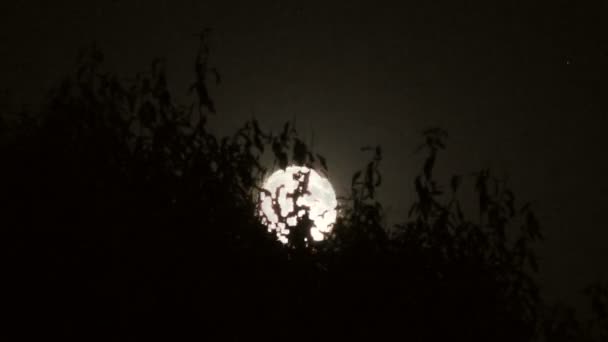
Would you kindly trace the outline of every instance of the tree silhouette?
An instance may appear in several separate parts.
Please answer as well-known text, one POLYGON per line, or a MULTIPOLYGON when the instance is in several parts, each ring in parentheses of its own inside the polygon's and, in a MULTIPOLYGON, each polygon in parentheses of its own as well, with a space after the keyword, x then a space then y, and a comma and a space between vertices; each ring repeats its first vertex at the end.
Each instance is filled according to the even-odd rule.
POLYGON ((203 32, 194 65, 193 103, 177 105, 168 87, 163 60, 155 60, 148 70, 128 81, 103 70, 103 54, 95 48, 84 52, 77 67, 52 94, 40 114, 4 115, 1 128, 3 234, 7 265, 5 276, 11 298, 5 307, 11 312, 7 325, 22 336, 39 335, 89 340, 204 337, 225 340, 249 340, 254 337, 295 340, 400 339, 415 340, 466 339, 470 341, 516 341, 577 339, 584 335, 599 341, 606 340, 606 286, 597 285, 588 289, 597 318, 585 331, 575 319, 542 303, 532 274, 539 271, 532 245, 543 237, 530 204, 519 205, 507 183, 484 170, 469 176, 454 176, 446 187, 433 177, 434 165, 445 145, 447 133, 437 128, 424 132, 420 150, 427 158, 414 182, 417 196, 406 221, 389 228, 375 193, 381 184, 381 147, 366 147, 361 150, 372 153, 370 161, 352 176, 351 194, 341 201, 339 217, 330 236, 325 241, 302 243, 311 221, 302 219, 283 246, 255 214, 261 182, 270 169, 261 164, 262 153, 270 150, 279 169, 293 164, 328 170, 326 159, 313 151, 299 138, 295 127, 288 122, 278 134, 263 131, 256 120, 249 120, 231 136, 217 137, 206 125, 210 116, 219 115, 209 94, 210 79, 219 84, 219 73, 209 65, 208 31, 203 32), (477 193, 477 214, 467 215, 459 198, 460 187, 469 180, 477 193))

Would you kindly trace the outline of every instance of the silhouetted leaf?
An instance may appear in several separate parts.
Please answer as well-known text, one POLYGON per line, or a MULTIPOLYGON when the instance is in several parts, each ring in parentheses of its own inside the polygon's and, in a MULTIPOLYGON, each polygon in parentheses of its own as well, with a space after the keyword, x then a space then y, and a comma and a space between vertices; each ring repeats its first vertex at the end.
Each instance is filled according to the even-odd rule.
POLYGON ((455 175, 453 176, 452 176, 450 184, 453 193, 456 193, 460 185, 462 178, 461 176, 455 175))
POLYGON ((327 163, 325 157, 321 156, 323 155, 317 154, 316 155, 320 162, 322 166, 325 170, 329 170, 328 169, 327 163))
POLYGON ((424 174, 427 179, 431 179, 432 177, 432 171, 434 166, 435 160, 435 154, 431 154, 425 161, 424 166, 424 174))
POLYGON ((351 182, 351 186, 355 187, 354 186, 358 183, 357 182, 361 175, 361 171, 357 171, 353 176, 351 182))
POLYGON ((217 85, 221 84, 221 77, 217 68, 211 68, 210 70, 213 74, 215 77, 215 81, 217 85))

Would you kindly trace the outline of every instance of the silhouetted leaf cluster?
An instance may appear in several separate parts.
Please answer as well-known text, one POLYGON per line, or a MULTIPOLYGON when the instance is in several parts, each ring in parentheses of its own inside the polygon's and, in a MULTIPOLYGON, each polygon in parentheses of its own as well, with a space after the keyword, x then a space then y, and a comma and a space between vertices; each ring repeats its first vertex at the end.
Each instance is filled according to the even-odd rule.
MULTIPOLYGON (((103 55, 97 48, 83 54, 76 71, 60 84, 40 115, 23 115, 2 125, 2 210, 5 221, 3 239, 9 265, 5 273, 10 292, 11 325, 25 335, 62 336, 83 340, 101 339, 139 340, 145 337, 179 339, 190 336, 222 340, 249 340, 256 336, 272 340, 374 339, 501 341, 560 340, 558 336, 583 336, 577 322, 568 311, 550 310, 541 303, 533 275, 539 269, 532 245, 543 237, 530 204, 520 205, 506 183, 485 170, 469 176, 454 175, 445 189, 432 175, 448 134, 438 128, 424 132, 426 159, 415 181, 416 197, 406 221, 389 228, 376 194, 382 182, 380 168, 383 155, 380 146, 361 149, 373 156, 352 178, 350 194, 340 203, 338 221, 327 240, 302 244, 310 221, 302 220, 284 247, 255 214, 260 185, 269 170, 260 161, 266 150, 273 154, 275 167, 284 168, 293 163, 328 172, 327 160, 307 147, 290 122, 278 133, 265 132, 256 120, 248 121, 232 135, 218 138, 208 127, 208 119, 220 117, 209 94, 209 77, 219 84, 219 72, 210 66, 205 30, 194 65, 193 104, 177 105, 168 87, 164 62, 160 59, 128 81, 102 70, 103 55), (470 179, 478 196, 478 215, 466 215, 458 191, 470 179)), ((600 341, 606 337, 606 287, 596 286, 589 289, 598 322, 593 323, 600 341)))

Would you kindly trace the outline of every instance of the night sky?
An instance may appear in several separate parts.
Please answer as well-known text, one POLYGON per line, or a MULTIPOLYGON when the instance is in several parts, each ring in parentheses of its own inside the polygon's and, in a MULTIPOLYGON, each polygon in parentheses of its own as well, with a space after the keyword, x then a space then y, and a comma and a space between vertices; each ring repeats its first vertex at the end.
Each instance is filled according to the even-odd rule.
POLYGON ((383 197, 391 221, 402 219, 413 197, 412 181, 421 164, 414 151, 421 140, 420 131, 433 125, 445 128, 450 134, 447 151, 439 161, 440 174, 465 173, 488 167, 498 175, 507 175, 519 199, 534 202, 548 240, 539 247, 542 259, 541 283, 549 298, 560 298, 576 303, 579 289, 591 281, 608 276, 608 228, 606 223, 608 182, 605 132, 608 127, 608 3, 575 1, 513 1, 498 3, 486 1, 410 1, 396 7, 369 1, 95 1, 3 1, 0 5, 0 90, 11 97, 14 106, 21 102, 33 105, 74 66, 78 49, 94 42, 105 52, 107 68, 127 76, 146 67, 157 56, 168 60, 170 81, 176 93, 185 94, 192 79, 192 63, 198 43, 194 35, 204 27, 213 27, 212 60, 222 74, 223 83, 212 91, 219 112, 210 124, 226 134, 254 115, 266 128, 277 130, 285 121, 295 119, 301 134, 329 160, 330 177, 338 192, 345 195, 352 174, 368 158, 358 150, 361 145, 380 144, 385 149, 383 197))

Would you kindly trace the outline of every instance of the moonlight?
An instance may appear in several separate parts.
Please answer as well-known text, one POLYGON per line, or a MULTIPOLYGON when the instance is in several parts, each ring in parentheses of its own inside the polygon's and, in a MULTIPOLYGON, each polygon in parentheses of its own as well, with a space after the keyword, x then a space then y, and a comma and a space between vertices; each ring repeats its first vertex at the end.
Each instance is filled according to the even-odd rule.
POLYGON ((258 213, 269 232, 275 232, 279 240, 285 244, 289 241, 288 237, 291 229, 295 229, 299 222, 307 216, 311 223, 309 234, 314 241, 323 241, 332 230, 337 214, 337 201, 335 193, 329 181, 314 170, 303 166, 290 166, 283 170, 279 170, 273 173, 265 182, 260 193, 258 213))

